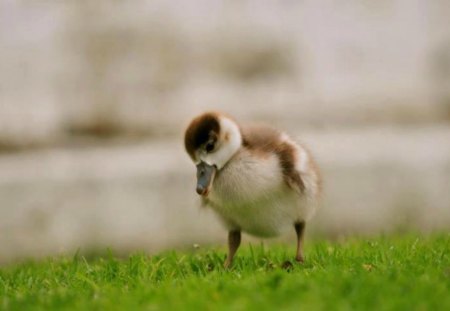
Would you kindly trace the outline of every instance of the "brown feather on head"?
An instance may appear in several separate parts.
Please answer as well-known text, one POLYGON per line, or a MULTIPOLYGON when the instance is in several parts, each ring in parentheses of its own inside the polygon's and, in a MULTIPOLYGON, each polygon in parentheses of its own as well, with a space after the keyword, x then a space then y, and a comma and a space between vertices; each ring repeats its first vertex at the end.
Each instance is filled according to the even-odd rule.
POLYGON ((185 148, 187 152, 193 160, 197 160, 195 154, 196 150, 198 150, 201 146, 206 144, 209 140, 217 141, 220 134, 220 127, 219 118, 216 113, 209 112, 201 115, 192 120, 185 133, 185 148))

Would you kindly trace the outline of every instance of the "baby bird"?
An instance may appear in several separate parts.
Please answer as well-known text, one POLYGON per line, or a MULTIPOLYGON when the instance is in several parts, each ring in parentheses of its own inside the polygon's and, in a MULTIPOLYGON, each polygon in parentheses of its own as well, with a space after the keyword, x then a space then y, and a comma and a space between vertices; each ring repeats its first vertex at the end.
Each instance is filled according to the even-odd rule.
POLYGON ((230 267, 241 240, 241 231, 260 237, 272 237, 281 234, 290 228, 294 228, 297 235, 297 250, 295 259, 299 262, 304 262, 303 243, 305 223, 310 220, 317 208, 321 189, 321 181, 318 169, 310 153, 302 146, 291 140, 287 134, 267 126, 241 126, 230 117, 216 112, 207 112, 192 120, 185 133, 185 149, 197 167, 197 179, 196 192, 201 195, 204 205, 213 209, 228 230, 228 253, 224 266, 230 267))

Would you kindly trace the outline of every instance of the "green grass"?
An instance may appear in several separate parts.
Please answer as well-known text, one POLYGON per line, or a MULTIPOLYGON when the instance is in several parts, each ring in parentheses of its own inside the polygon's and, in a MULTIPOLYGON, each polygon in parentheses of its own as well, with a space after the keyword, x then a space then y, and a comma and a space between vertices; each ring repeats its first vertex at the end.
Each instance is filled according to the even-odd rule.
POLYGON ((223 269, 224 249, 202 249, 189 252, 168 252, 154 256, 138 253, 124 259, 119 259, 112 255, 86 260, 82 256, 51 258, 43 261, 22 263, 3 267, 0 271, 0 309, 13 310, 181 310, 391 310, 450 310, 450 234, 438 234, 425 237, 413 235, 395 237, 389 236, 369 239, 353 238, 341 242, 309 241, 306 248, 306 263, 283 267, 284 262, 293 257, 294 249, 281 246, 244 245, 239 251, 233 268, 229 271, 223 269))

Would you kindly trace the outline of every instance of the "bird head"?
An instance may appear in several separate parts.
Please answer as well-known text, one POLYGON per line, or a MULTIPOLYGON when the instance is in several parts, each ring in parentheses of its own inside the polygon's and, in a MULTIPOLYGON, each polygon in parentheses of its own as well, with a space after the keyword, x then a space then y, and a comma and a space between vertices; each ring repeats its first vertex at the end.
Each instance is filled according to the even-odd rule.
POLYGON ((242 137, 241 132, 237 123, 229 117, 219 113, 213 112, 209 112, 198 116, 191 121, 185 132, 185 149, 197 167, 197 183, 196 190, 199 195, 206 196, 209 194, 217 172, 221 170, 236 153, 242 145, 242 137))

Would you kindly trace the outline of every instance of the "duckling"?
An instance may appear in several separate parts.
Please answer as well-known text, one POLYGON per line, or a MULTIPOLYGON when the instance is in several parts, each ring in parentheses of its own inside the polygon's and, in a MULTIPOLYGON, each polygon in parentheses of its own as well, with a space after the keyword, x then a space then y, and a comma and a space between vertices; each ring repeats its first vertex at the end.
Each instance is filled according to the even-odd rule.
POLYGON ((306 222, 310 220, 318 207, 321 190, 321 180, 318 168, 310 153, 301 145, 295 142, 285 133, 268 126, 240 126, 232 117, 216 112, 207 112, 193 119, 185 131, 184 143, 186 151, 196 166, 197 170, 196 192, 201 196, 203 204, 215 212, 228 231, 228 253, 224 264, 226 268, 230 267, 241 242, 241 231, 259 237, 275 237, 294 227, 297 237, 296 261, 304 262, 303 241, 306 222))

